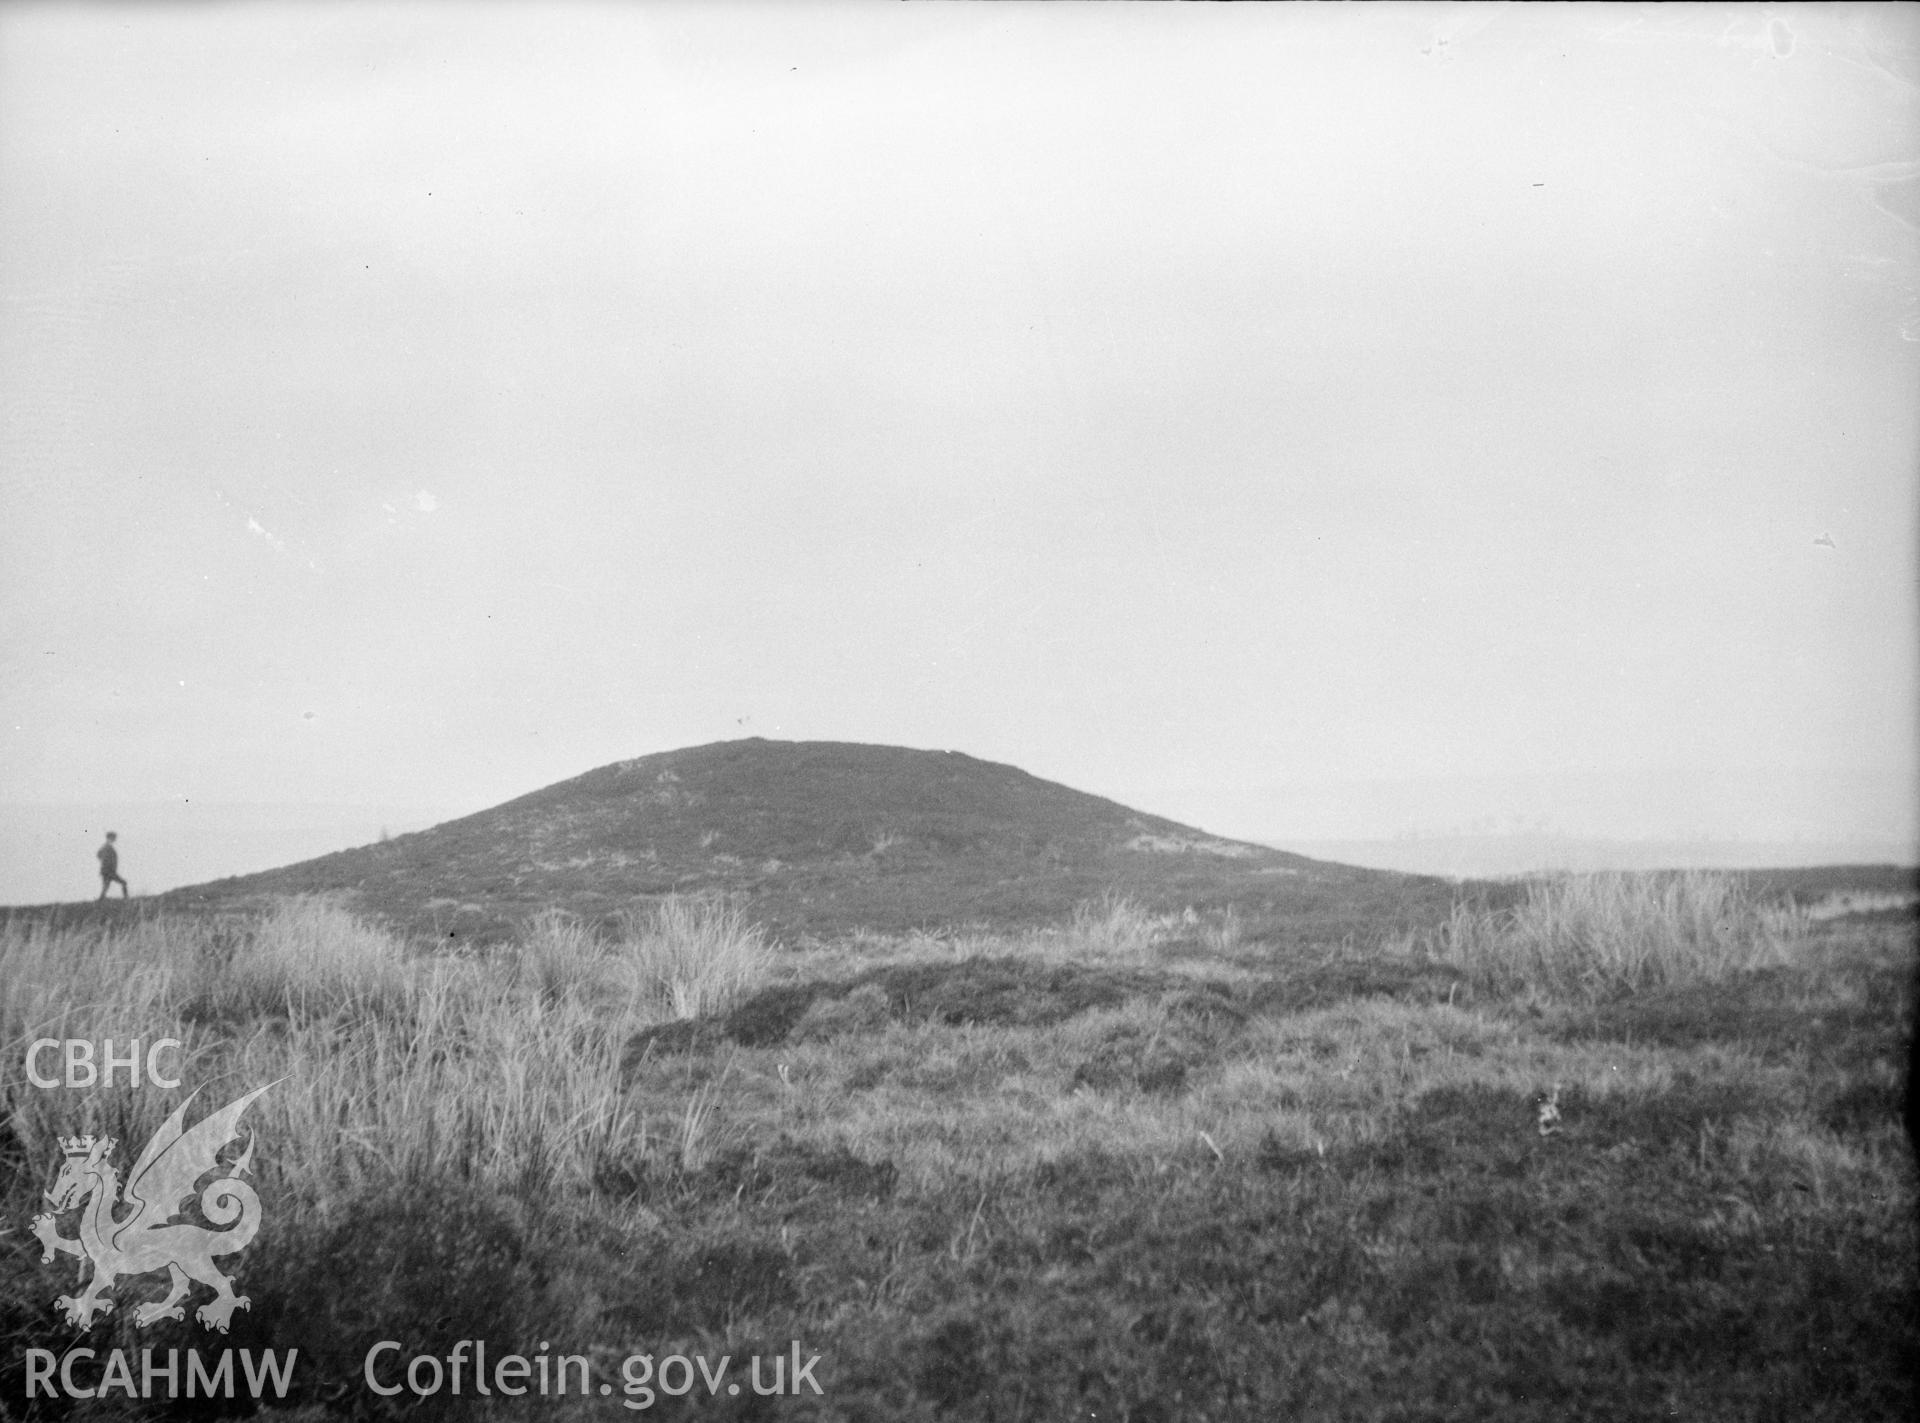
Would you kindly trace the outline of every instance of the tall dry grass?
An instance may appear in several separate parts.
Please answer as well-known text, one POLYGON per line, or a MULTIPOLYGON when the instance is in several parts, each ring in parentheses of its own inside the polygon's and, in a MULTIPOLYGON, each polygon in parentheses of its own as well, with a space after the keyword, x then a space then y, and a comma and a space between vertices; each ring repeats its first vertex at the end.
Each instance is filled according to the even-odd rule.
POLYGON ((623 919, 624 933, 614 952, 630 964, 641 992, 649 996, 660 1015, 686 1019, 724 1012, 764 978, 771 963, 771 948, 761 927, 746 920, 741 910, 713 897, 669 895, 644 908, 629 912, 623 919))
POLYGON ((1461 967, 1476 986, 1499 992, 1537 991, 1548 996, 1591 1002, 1660 986, 1711 980, 1783 962, 1805 930, 1804 917, 1787 908, 1765 904, 1731 876, 1702 871, 1646 874, 1610 873, 1556 876, 1529 882, 1523 902, 1498 912, 1457 904, 1434 940, 1438 956, 1461 967))
POLYGON ((126 1035, 121 1026, 130 1013, 137 1017, 166 1012, 172 985, 198 958, 203 931, 186 935, 142 919, 111 933, 105 928, 53 929, 44 924, 10 919, 0 925, 0 1072, 20 1072, 26 1046, 40 1037, 92 1039, 126 1035))
POLYGON ((605 941, 575 915, 552 907, 532 917, 505 963, 515 984, 528 986, 548 1003, 594 997, 605 991, 614 971, 605 941))
POLYGON ((178 1039, 205 1109, 269 1082, 277 1084, 247 1113, 264 1146, 256 1166, 297 1209, 325 1211, 328 1202, 400 1182, 434 1178, 500 1187, 529 1202, 555 1191, 592 1192, 609 1170, 631 1165, 670 1136, 712 1136, 710 1102, 688 1132, 678 1100, 648 1105, 622 1076, 621 1053, 634 1030, 668 1017, 718 1011, 759 983, 771 953, 763 932, 712 901, 667 900, 631 917, 624 937, 607 943, 564 915, 541 915, 513 949, 478 959, 412 952, 393 936, 327 901, 293 899, 250 921, 153 920, 112 932, 0 925, 0 1111, 33 1161, 57 1159, 56 1137, 79 1129, 116 1136, 128 1161, 178 1098, 119 1083, 85 1089, 39 1089, 24 1079, 24 1045, 39 1037, 178 1039))
POLYGON ((189 1001, 196 1011, 226 1019, 278 1014, 300 1020, 341 1015, 358 1018, 400 1011, 408 996, 404 949, 392 935, 359 919, 337 901, 316 895, 281 900, 261 918, 246 925, 230 923, 185 931, 198 947, 185 981, 189 1001))
POLYGON ((1070 950, 1098 957, 1127 959, 1146 956, 1165 934, 1167 925, 1130 896, 1110 891, 1095 900, 1083 901, 1076 905, 1063 935, 1070 950))

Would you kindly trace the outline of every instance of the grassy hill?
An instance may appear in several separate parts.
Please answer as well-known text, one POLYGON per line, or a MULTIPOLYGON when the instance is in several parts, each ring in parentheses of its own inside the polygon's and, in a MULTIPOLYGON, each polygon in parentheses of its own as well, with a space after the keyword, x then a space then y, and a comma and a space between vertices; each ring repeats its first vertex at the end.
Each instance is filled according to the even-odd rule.
POLYGON ((1157 910, 1233 905, 1245 921, 1303 941, 1330 938, 1389 919, 1424 922, 1445 909, 1449 893, 1439 882, 1340 866, 1220 837, 961 753, 830 742, 775 742, 755 738, 668 752, 608 765, 476 814, 426 830, 271 871, 170 892, 161 907, 187 909, 255 902, 296 893, 346 892, 361 911, 412 933, 488 942, 509 936, 535 912, 554 905, 602 923, 643 897, 692 892, 726 893, 779 933, 828 935, 858 927, 885 932, 963 924, 1008 928, 1061 920, 1083 901, 1116 892, 1157 910))

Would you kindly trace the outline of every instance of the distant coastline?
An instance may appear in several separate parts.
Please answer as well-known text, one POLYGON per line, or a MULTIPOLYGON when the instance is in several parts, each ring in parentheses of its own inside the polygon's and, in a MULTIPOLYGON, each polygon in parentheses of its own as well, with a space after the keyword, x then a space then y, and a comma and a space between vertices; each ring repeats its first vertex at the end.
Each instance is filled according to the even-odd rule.
POLYGON ((1531 834, 1463 834, 1320 840, 1257 836, 1259 842, 1314 858, 1372 868, 1459 878, 1503 877, 1543 872, 1641 871, 1663 869, 1764 869, 1846 864, 1890 864, 1910 866, 1920 863, 1920 847, 1895 840, 1825 841, 1772 841, 1725 839, 1613 839, 1531 834))

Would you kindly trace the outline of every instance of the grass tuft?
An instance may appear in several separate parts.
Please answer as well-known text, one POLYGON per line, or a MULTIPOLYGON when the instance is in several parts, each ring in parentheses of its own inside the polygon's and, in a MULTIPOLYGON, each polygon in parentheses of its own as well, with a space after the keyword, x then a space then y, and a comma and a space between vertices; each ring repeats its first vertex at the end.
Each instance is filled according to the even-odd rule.
POLYGON ((393 935, 362 920, 330 898, 305 896, 279 901, 247 934, 228 929, 201 937, 186 982, 187 998, 204 1014, 226 1020, 278 1014, 297 1021, 338 1016, 356 1018, 388 1015, 398 1010, 407 997, 404 948, 393 935))
POLYGON ((1551 998, 1594 1003, 1654 988, 1712 981, 1750 970, 1779 966, 1804 933, 1804 917, 1766 905, 1730 876, 1699 871, 1662 874, 1596 874, 1559 876, 1529 882, 1524 900, 1509 910, 1486 910, 1457 903, 1437 938, 1439 956, 1464 970, 1475 987, 1501 993, 1533 991, 1551 998))
POLYGON ((1109 892, 1095 900, 1083 901, 1076 905, 1066 930, 1066 938, 1073 949, 1086 954, 1107 957, 1137 958, 1148 954, 1163 936, 1163 923, 1130 896, 1109 892))
POLYGON ((740 909, 713 897, 668 895, 643 909, 630 912, 625 919, 625 932, 619 951, 635 972, 641 992, 653 998, 665 1016, 687 1020, 726 1013, 765 977, 773 955, 762 927, 748 922, 740 909))
POLYGON ((602 982, 608 958, 606 948, 594 931, 576 916, 554 907, 534 915, 517 945, 516 967, 522 979, 532 985, 545 1004, 592 998, 602 982))

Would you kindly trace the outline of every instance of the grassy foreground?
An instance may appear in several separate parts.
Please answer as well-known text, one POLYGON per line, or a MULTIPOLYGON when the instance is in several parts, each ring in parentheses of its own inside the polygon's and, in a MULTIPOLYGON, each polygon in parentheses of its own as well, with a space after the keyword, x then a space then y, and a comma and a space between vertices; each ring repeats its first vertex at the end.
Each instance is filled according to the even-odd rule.
POLYGON ((1914 972, 1912 921, 1791 913, 1741 896, 1718 878, 1565 880, 1380 945, 1277 949, 1222 912, 1153 918, 1116 899, 1024 936, 859 936, 782 949, 712 904, 666 901, 599 935, 556 913, 535 919, 516 944, 462 955, 411 949, 323 901, 289 900, 263 918, 146 920, 105 932, 10 925, 0 932, 0 1411, 31 1418, 165 1413, 160 1402, 24 1400, 25 1349, 223 1347, 301 1351, 288 1406, 313 1417, 457 1416, 467 1399, 373 1396, 360 1376, 371 1343, 400 1340, 396 1363, 484 1339, 491 1355, 580 1354, 612 1395, 491 1399, 486 1416, 620 1417, 625 1357, 746 1358, 818 1354, 819 1396, 652 1391, 650 1416, 750 1419, 1866 1419, 1909 1415, 1919 1332, 1914 1160, 1901 1121, 1914 972), (121 1287, 121 1305, 80 1340, 51 1307, 78 1277, 69 1258, 45 1266, 28 1225, 60 1161, 59 1135, 113 1134, 121 1166, 194 1087, 197 1112, 277 1081, 250 1111, 263 1231, 225 1266, 252 1301, 225 1339, 175 1324, 135 1329, 130 1305, 161 1293, 157 1274, 121 1287), (28 1041, 137 1035, 184 1041, 181 1088, 33 1088, 21 1065, 28 1041))

